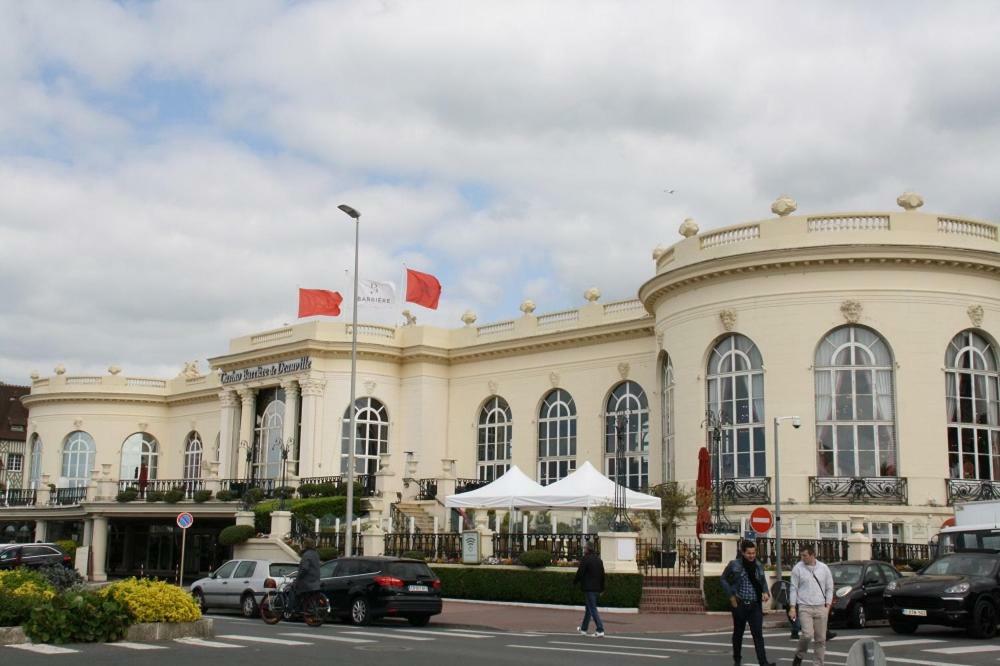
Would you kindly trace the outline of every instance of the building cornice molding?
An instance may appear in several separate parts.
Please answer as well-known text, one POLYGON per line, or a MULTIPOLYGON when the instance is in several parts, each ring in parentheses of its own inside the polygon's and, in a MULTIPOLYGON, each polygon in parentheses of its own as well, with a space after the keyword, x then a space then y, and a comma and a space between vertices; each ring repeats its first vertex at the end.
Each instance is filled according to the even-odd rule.
MULTIPOLYGON (((106 393, 67 391, 58 393, 42 393, 25 396, 22 400, 25 406, 31 408, 51 403, 68 402, 93 402, 165 406, 178 403, 171 400, 171 396, 143 394, 130 394, 110 392, 106 393)), ((178 396, 178 401, 188 398, 188 395, 178 396)))

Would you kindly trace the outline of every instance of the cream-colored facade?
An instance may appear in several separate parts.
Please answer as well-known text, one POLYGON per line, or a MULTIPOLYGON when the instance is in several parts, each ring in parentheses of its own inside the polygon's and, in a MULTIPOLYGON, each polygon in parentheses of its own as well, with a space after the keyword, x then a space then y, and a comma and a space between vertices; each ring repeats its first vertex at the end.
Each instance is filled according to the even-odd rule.
MULTIPOLYGON (((1000 490, 1000 436, 997 423, 996 340, 1000 335, 1000 245, 996 224, 917 212, 918 197, 906 195, 900 212, 793 216, 794 202, 776 201, 778 217, 700 233, 690 220, 681 226, 682 241, 655 249, 655 275, 638 288, 638 299, 602 304, 598 290, 589 290, 580 309, 536 315, 529 300, 516 319, 479 326, 469 311, 461 328, 359 325, 357 390, 376 422, 366 431, 376 441, 358 470, 378 474, 378 489, 386 503, 415 494, 413 480, 487 477, 501 465, 514 464, 538 478, 541 428, 556 476, 561 462, 609 468, 608 444, 616 441, 616 413, 629 411, 623 438, 636 449, 630 483, 652 486, 668 479, 694 487, 699 448, 710 443, 705 411, 725 411, 726 388, 749 391, 745 403, 732 402, 734 426, 722 428, 729 519, 742 519, 758 504, 774 506, 775 417, 799 416, 801 428, 781 422, 780 479, 785 536, 845 536, 849 515, 865 514, 875 529, 904 541, 923 542, 950 513, 949 500, 1000 490), (947 361, 948 345, 964 332, 985 343, 993 365, 981 371, 985 417, 973 403, 972 438, 985 436, 986 450, 949 458, 949 426, 962 439, 960 410, 947 400, 947 361), (573 415, 563 437, 546 397, 555 389, 572 398, 573 415), (721 372, 717 364, 726 350, 748 363, 748 371, 721 372), (479 442, 500 455, 499 461, 477 461, 479 442), (844 363, 824 360, 849 347, 857 356, 844 363), (510 457, 504 456, 503 444, 509 431, 510 457), (571 438, 575 451, 558 449, 571 438)), ((68 485, 65 448, 71 432, 88 432, 95 446, 84 502, 109 499, 119 480, 137 476, 133 457, 123 467, 122 444, 134 433, 147 433, 157 442, 156 478, 187 479, 185 446, 195 432, 203 450, 197 473, 217 489, 248 475, 246 453, 258 441, 259 476, 275 477, 274 442, 289 442, 291 480, 339 476, 350 386, 350 325, 339 321, 310 321, 235 339, 204 376, 191 366, 173 380, 130 378, 113 369, 105 376, 79 377, 58 368, 55 375, 32 378, 28 442, 41 442, 41 469, 33 475, 39 488, 68 485)), ((40 507, 0 509, 23 516, 40 507)))

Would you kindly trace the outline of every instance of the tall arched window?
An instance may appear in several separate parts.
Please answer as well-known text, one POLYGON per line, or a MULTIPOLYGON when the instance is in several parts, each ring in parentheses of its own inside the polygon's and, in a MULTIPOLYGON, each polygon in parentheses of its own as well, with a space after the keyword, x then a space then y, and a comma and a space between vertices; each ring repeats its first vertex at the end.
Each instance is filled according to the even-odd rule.
POLYGON ((946 403, 950 476, 954 479, 1000 480, 1000 399, 998 393, 998 362, 996 347, 975 331, 967 330, 954 337, 947 348, 945 360, 946 378, 946 403))
POLYGON ((478 424, 477 457, 477 474, 479 480, 490 482, 503 475, 511 465, 512 447, 512 413, 507 401, 497 395, 487 400, 480 412, 478 424))
POLYGON ((285 404, 283 400, 275 398, 267 402, 266 406, 257 418, 257 423, 255 427, 255 447, 253 453, 253 467, 252 474, 254 479, 279 479, 281 472, 281 453, 284 425, 285 404))
POLYGON ((577 421, 575 404, 571 395, 563 389, 555 389, 547 394, 541 405, 538 422, 538 483, 545 485, 560 480, 576 469, 577 431, 577 421))
POLYGON ((86 486, 89 482, 91 470, 96 452, 96 445, 89 433, 82 431, 75 431, 66 436, 63 447, 61 476, 65 479, 66 487, 73 488, 86 486))
POLYGON ((198 431, 193 431, 186 437, 184 453, 183 479, 200 479, 202 469, 203 447, 202 442, 198 431))
POLYGON ((634 490, 648 487, 648 450, 649 418, 648 403, 644 390, 634 381, 625 381, 614 387, 606 403, 605 421, 606 425, 605 464, 606 474, 613 480, 634 490), (620 439, 624 452, 624 467, 620 470, 616 468, 616 449, 620 439))
POLYGON ((123 442, 121 456, 121 464, 120 479, 141 479, 143 464, 146 468, 146 480, 152 480, 158 478, 158 443, 149 433, 139 432, 131 435, 123 442))
MULTIPOLYGON (((379 400, 369 397, 355 399, 355 417, 356 423, 355 446, 355 474, 375 474, 379 468, 379 454, 388 453, 388 433, 389 421, 386 408, 379 400)), ((342 451, 341 470, 343 474, 347 472, 350 437, 350 412, 345 410, 342 429, 342 451)))
POLYGON ((30 482, 30 488, 35 489, 39 487, 41 479, 42 453, 42 440, 38 434, 34 433, 31 438, 30 459, 30 472, 29 476, 30 482))
POLYGON ((673 366, 669 355, 665 355, 661 368, 661 416, 662 420, 661 427, 661 434, 663 445, 661 451, 662 460, 661 465, 661 483, 672 481, 674 476, 674 450, 675 425, 674 402, 674 390, 675 384, 673 366))
POLYGON ((763 361, 757 346, 746 336, 732 333, 719 341, 713 349, 709 359, 707 372, 708 408, 723 421, 721 472, 722 478, 746 478, 766 476, 764 393, 763 361))
POLYGON ((820 343, 815 356, 815 375, 818 469, 818 476, 856 477, 897 476, 895 432, 893 364, 892 353, 884 339, 872 330, 860 326, 848 325, 832 330, 820 343))

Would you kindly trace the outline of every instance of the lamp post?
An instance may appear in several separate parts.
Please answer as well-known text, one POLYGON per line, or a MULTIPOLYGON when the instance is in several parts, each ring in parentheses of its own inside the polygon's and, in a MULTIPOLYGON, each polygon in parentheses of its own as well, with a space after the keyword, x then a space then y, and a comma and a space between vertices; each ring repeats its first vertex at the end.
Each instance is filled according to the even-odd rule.
POLYGON ((357 325, 359 245, 360 212, 348 205, 342 204, 337 207, 355 221, 355 228, 354 277, 352 311, 351 377, 350 382, 349 433, 349 446, 347 470, 346 522, 345 531, 345 556, 350 557, 353 553, 352 529, 353 513, 354 469, 356 433, 356 409, 355 405, 356 395, 357 335, 357 325))
POLYGON ((279 511, 284 511, 285 507, 287 478, 287 462, 288 454, 292 447, 294 439, 290 437, 286 443, 282 443, 280 438, 276 439, 271 449, 276 449, 280 452, 281 458, 281 488, 279 492, 279 511))
POLYGON ((717 413, 709 409, 706 413, 706 417, 702 424, 708 429, 712 448, 711 454, 713 468, 712 472, 713 484, 713 499, 714 503, 712 529, 712 533, 725 533, 731 531, 728 519, 724 518, 721 502, 721 469, 722 443, 726 433, 725 426, 731 424, 728 416, 723 413, 717 413))
POLYGON ((619 532, 632 531, 632 526, 627 514, 626 490, 624 482, 628 476, 624 474, 625 462, 625 432, 628 421, 629 411, 617 415, 615 419, 616 436, 615 459, 615 481, 614 514, 612 521, 612 531, 619 532))
POLYGON ((783 586, 782 577, 781 519, 780 488, 779 443, 779 423, 786 420, 792 421, 794 428, 798 429, 801 425, 801 419, 797 416, 774 417, 774 469, 775 491, 775 537, 776 559, 776 577, 779 587, 783 586))

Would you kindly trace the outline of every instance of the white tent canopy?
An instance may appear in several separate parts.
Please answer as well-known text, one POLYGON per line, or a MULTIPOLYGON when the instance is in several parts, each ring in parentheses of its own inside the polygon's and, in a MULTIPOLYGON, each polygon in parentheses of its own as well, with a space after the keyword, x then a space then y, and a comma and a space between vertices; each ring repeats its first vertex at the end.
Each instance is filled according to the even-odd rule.
POLYGON ((543 491, 543 487, 523 473, 517 466, 511 466, 505 474, 487 485, 472 491, 446 496, 444 505, 449 508, 484 508, 507 509, 526 506, 523 502, 525 498, 531 497, 543 491))
MULTIPOLYGON (((561 480, 547 486, 542 487, 534 494, 519 499, 515 506, 525 507, 579 508, 589 508, 614 504, 616 483, 602 474, 587 461, 581 467, 561 480)), ((658 497, 625 489, 626 508, 633 510, 649 510, 660 511, 662 502, 658 497)))

